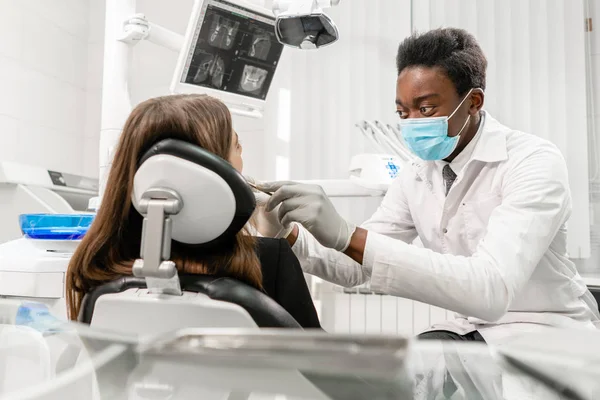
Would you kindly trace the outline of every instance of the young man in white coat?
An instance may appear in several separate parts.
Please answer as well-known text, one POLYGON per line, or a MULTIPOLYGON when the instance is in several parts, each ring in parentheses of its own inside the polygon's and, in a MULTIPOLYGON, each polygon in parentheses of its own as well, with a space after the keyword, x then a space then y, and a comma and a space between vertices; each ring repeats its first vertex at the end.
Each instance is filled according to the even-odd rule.
POLYGON ((373 216, 359 228, 342 219, 319 186, 282 182, 264 183, 261 188, 273 192, 261 215, 263 233, 278 232, 286 235, 305 272, 348 287, 370 281, 373 290, 426 303, 457 312, 456 319, 432 327, 420 338, 481 341, 498 344, 519 333, 555 327, 594 328, 599 319, 597 305, 567 254, 566 223, 571 213, 571 201, 565 160, 555 145, 541 138, 507 128, 483 110, 487 61, 475 39, 465 31, 456 29, 439 29, 405 39, 398 49, 396 103, 401 133, 408 147, 420 160, 402 170, 373 216), (424 247, 410 245, 418 236, 424 247))

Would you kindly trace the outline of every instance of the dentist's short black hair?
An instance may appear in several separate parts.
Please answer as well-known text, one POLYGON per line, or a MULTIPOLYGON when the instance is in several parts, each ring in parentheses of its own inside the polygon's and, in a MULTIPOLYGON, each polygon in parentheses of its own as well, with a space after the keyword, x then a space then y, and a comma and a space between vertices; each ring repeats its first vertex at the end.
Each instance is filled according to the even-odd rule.
POLYGON ((459 96, 465 95, 472 88, 480 88, 485 90, 486 80, 487 59, 473 35, 464 30, 455 28, 439 28, 421 34, 414 33, 403 41, 399 46, 396 60, 398 75, 406 68, 415 66, 436 67, 443 69, 454 84, 459 96))

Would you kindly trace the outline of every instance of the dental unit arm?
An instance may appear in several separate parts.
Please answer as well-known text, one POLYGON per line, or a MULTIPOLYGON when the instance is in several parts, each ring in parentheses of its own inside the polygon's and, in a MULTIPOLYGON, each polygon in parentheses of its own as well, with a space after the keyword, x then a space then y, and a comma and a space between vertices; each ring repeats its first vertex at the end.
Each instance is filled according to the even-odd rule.
POLYGON ((144 14, 138 13, 127 19, 123 24, 123 31, 121 36, 118 40, 133 46, 143 40, 147 40, 157 45, 168 48, 175 51, 179 51, 183 44, 183 35, 178 34, 148 21, 144 14))

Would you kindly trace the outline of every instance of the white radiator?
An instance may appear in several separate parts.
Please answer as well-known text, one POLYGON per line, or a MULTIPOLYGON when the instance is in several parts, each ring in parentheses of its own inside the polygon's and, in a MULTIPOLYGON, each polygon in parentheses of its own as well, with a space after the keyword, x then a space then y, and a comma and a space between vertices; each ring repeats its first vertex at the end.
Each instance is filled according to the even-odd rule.
POLYGON ((373 293, 365 286, 349 289, 343 288, 321 281, 314 285, 315 300, 323 328, 332 333, 344 333, 395 334, 405 336, 412 336, 421 332, 433 324, 454 318, 454 313, 443 309, 407 299, 373 293))

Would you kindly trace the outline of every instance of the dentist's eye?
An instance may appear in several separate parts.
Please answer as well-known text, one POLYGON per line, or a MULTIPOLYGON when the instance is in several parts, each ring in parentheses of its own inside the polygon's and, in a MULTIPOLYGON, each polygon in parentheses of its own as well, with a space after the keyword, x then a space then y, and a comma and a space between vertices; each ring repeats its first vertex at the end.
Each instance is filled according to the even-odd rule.
POLYGON ((408 117, 408 113, 404 112, 401 110, 397 110, 396 112, 401 119, 406 119, 408 117))
POLYGON ((435 107, 433 106, 423 106, 425 107, 420 107, 420 111, 422 115, 432 114, 433 111, 435 107))

